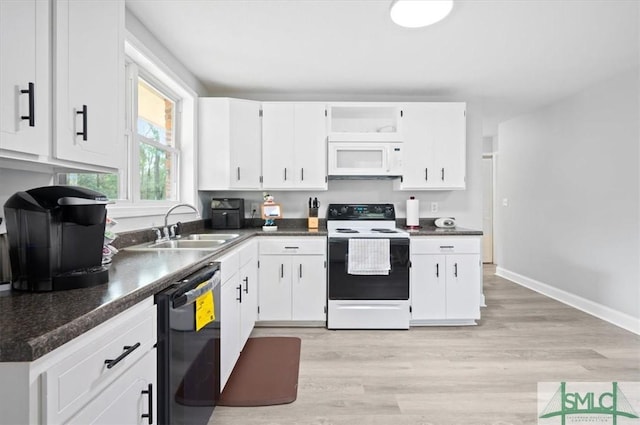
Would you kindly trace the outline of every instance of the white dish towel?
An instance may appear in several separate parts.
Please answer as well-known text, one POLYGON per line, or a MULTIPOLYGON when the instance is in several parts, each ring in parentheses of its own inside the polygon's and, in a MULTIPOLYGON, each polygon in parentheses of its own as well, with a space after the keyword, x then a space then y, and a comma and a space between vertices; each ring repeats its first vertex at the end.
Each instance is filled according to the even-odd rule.
POLYGON ((391 269, 390 256, 390 239, 364 239, 350 238, 348 250, 348 273, 354 275, 388 275, 391 269))

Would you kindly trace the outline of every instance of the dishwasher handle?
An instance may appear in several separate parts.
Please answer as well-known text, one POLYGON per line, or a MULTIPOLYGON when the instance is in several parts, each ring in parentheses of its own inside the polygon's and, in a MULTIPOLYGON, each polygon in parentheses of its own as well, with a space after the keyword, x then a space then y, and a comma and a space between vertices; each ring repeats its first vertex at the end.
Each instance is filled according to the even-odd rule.
POLYGON ((215 286, 219 285, 221 281, 220 273, 219 269, 215 269, 202 273, 196 273, 189 278, 182 281, 187 284, 191 283, 197 286, 185 292, 173 299, 172 306, 175 310, 176 309, 195 302, 197 298, 208 292, 213 290, 215 286), (198 287, 202 282, 206 282, 206 284, 198 287))

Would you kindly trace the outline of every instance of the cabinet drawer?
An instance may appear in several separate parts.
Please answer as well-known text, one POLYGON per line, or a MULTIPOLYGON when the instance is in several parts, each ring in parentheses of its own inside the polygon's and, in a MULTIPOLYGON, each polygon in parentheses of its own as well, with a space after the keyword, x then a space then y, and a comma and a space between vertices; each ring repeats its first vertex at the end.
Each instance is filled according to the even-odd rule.
POLYGON ((73 414, 124 373, 132 365, 152 349, 156 341, 156 306, 151 303, 147 308, 141 309, 134 307, 111 319, 85 335, 92 334, 89 339, 83 338, 84 345, 76 347, 72 346, 62 360, 47 370, 43 375, 43 383, 46 393, 43 403, 46 416, 45 422, 49 424, 62 423, 73 414))
POLYGON ((480 253, 481 247, 481 241, 479 237, 450 236, 452 237, 441 238, 421 237, 411 237, 411 254, 446 254, 450 253, 469 254, 476 254, 480 253))
POLYGON ((240 266, 240 257, 237 249, 234 250, 214 260, 220 263, 221 283, 224 283, 237 273, 240 266))
POLYGON ((319 254, 324 255, 326 252, 326 238, 322 237, 310 237, 308 238, 267 238, 260 240, 260 248, 259 246, 260 255, 280 255, 284 254, 303 255, 310 255, 319 254))
POLYGON ((239 261, 239 266, 241 267, 249 263, 253 259, 257 258, 258 254, 257 242, 254 240, 246 242, 238 249, 239 261))

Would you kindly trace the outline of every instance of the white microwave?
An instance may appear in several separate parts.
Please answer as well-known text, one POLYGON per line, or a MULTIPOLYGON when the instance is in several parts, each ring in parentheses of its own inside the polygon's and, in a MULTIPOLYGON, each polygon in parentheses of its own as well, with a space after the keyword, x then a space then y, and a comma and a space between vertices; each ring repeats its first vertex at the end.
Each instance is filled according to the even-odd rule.
POLYGON ((329 176, 400 176, 402 173, 402 143, 378 142, 329 142, 329 156, 328 160, 329 170, 329 176))

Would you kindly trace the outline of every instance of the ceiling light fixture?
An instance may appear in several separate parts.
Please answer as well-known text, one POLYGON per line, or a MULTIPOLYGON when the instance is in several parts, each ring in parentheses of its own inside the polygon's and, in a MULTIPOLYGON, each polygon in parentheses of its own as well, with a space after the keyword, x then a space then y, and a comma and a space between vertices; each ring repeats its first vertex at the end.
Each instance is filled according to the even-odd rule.
POLYGON ((398 25, 409 28, 417 28, 431 25, 445 18, 451 11, 453 7, 453 0, 394 0, 391 6, 390 12, 391 20, 398 25))

